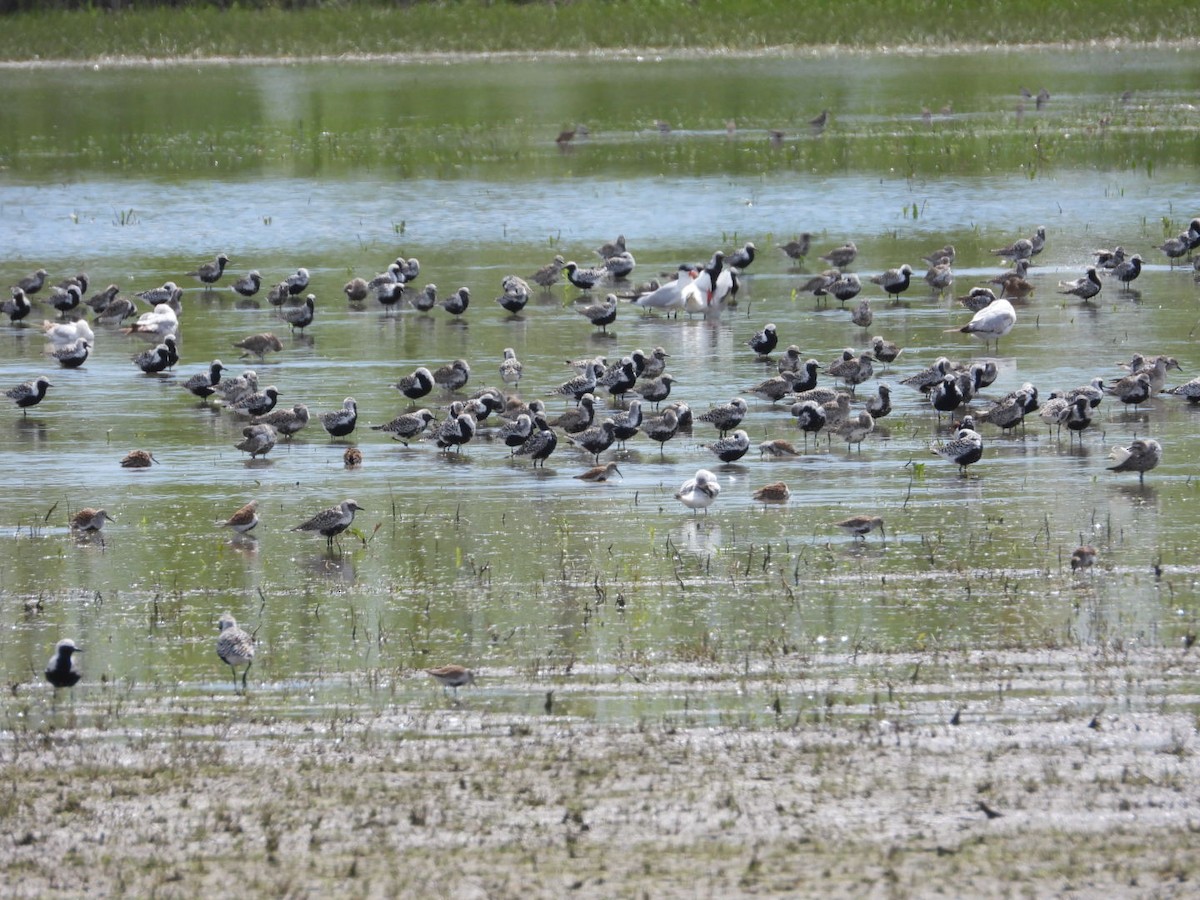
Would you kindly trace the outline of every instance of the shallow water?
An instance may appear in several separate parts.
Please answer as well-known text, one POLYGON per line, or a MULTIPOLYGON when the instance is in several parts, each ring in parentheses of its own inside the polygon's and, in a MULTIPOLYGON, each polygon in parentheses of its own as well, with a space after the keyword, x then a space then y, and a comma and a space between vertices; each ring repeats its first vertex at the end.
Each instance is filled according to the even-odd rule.
MULTIPOLYGON (((897 306, 868 284, 876 321, 867 332, 794 290, 807 277, 773 246, 806 229, 820 252, 854 238, 864 277, 954 243, 958 293, 1002 270, 990 251, 1045 224, 1049 240, 1032 277, 1038 289, 996 357, 1002 375, 983 396, 995 398, 1029 380, 1048 393, 1112 376, 1134 352, 1177 356, 1176 384, 1196 374, 1197 282, 1153 248, 1196 216, 1195 53, 1080 53, 925 59, 491 63, 6 72, 7 102, 0 114, 0 252, 6 284, 43 265, 55 280, 80 270, 131 293, 174 279, 187 286, 178 372, 146 377, 128 362, 144 343, 106 330, 83 369, 57 371, 33 326, 0 326, 0 382, 7 386, 45 372, 56 385, 37 409, 2 413, 1 588, 8 627, 0 658, 11 683, 35 679, 54 640, 70 634, 86 646, 87 680, 185 696, 231 689, 213 649, 216 615, 230 609, 260 640, 250 684, 294 715, 318 715, 333 702, 441 701, 415 669, 457 660, 489 675, 474 703, 525 712, 578 666, 615 673, 672 662, 767 661, 781 654, 1139 642, 1174 646, 1195 628, 1194 408, 1168 395, 1135 412, 1107 400, 1081 442, 1051 437, 1037 420, 1012 437, 985 425, 986 457, 963 478, 928 447, 950 433, 917 393, 896 383, 944 354, 968 360, 983 348, 949 329, 970 318, 916 281, 897 306), (887 372, 896 410, 855 453, 836 439, 789 462, 746 458, 723 467, 703 448, 716 434, 701 423, 660 452, 641 437, 603 457, 620 463, 622 478, 594 486, 573 479, 591 460, 562 442, 543 472, 483 439, 448 457, 426 442, 405 447, 367 429, 406 408, 390 384, 417 366, 469 359, 472 389, 494 383, 504 346, 524 360, 523 397, 541 396, 571 375, 562 360, 665 346, 679 397, 699 413, 774 374, 744 344, 767 321, 822 364, 882 333, 907 348, 887 372), (503 274, 529 274, 557 253, 590 265, 595 245, 627 234, 641 280, 753 239, 761 250, 734 308, 711 320, 645 318, 625 305, 607 335, 595 332, 571 307, 580 292, 560 285, 511 319, 493 303, 503 274), (254 463, 234 448, 244 422, 197 402, 178 385, 218 357, 319 412, 356 397, 361 421, 351 440, 330 441, 317 424, 254 463), (318 321, 294 337, 268 306, 241 309, 226 288, 207 294, 182 274, 221 250, 271 283, 303 265, 312 271, 318 321), (340 288, 351 275, 371 276, 399 254, 421 258, 420 282, 473 291, 467 316, 349 309, 340 288), (1092 309, 1055 295, 1057 281, 1082 275, 1093 248, 1120 243, 1148 260, 1135 295, 1107 286, 1092 309), (1166 460, 1145 482, 1104 471, 1110 448, 1147 433, 1164 443, 1166 460), (366 507, 337 551, 290 527, 346 496, 366 507), (700 466, 716 470, 724 490, 708 515, 692 516, 671 495, 700 466), (103 505, 117 520, 100 539, 77 541, 65 528, 71 510, 103 505), (262 505, 255 539, 232 540, 212 524, 253 497, 262 505), (855 544, 830 524, 858 511, 885 516, 888 537, 855 544), (239 362, 232 341, 265 329, 281 335, 283 353, 239 362), (1081 540, 1100 547, 1099 572, 1073 578, 1067 560, 1081 540), (787 506, 763 508, 751 491, 779 479, 793 489, 787 506), (1015 114, 1020 85, 1050 88, 1051 103, 1015 114), (116 463, 135 446, 153 450, 161 465, 131 472, 116 463), (593 132, 562 151, 552 138, 574 121, 593 132), (819 135, 805 122, 826 106, 834 119, 819 135), (360 446, 363 468, 345 470, 342 452, 360 446)), ((687 692, 645 699, 606 690, 580 714, 622 720, 687 704, 687 692)), ((753 401, 745 425, 752 441, 801 439, 784 405, 753 401)), ((745 701, 713 701, 714 717, 745 701)))

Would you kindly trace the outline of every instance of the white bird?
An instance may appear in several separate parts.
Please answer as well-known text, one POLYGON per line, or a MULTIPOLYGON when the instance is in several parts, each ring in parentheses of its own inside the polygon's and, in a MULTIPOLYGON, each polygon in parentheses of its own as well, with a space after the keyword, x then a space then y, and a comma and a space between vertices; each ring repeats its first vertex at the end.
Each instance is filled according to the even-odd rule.
POLYGON ((677 311, 683 307, 682 293, 685 287, 697 277, 698 271, 695 266, 689 264, 679 265, 677 278, 648 293, 644 294, 633 301, 633 305, 646 310, 661 310, 665 312, 677 311))
POLYGON ((94 347, 95 339, 94 332, 85 320, 81 319, 75 322, 63 323, 56 323, 43 320, 42 329, 48 341, 56 347, 62 347, 73 344, 82 338, 94 347))
POLYGON ((172 308, 166 304, 157 304, 152 311, 142 314, 133 325, 122 331, 127 334, 136 333, 152 340, 159 341, 169 335, 177 335, 178 329, 178 317, 172 308))
POLYGON ((694 477, 685 482, 675 494, 675 498, 692 510, 704 509, 707 515, 707 509, 716 499, 721 489, 716 476, 710 471, 701 469, 696 472, 694 477))
POLYGON ((987 344, 993 341, 997 343, 1012 330, 1016 320, 1016 311, 1008 299, 997 299, 976 313, 968 324, 958 329, 949 329, 949 331, 957 331, 973 335, 987 344))

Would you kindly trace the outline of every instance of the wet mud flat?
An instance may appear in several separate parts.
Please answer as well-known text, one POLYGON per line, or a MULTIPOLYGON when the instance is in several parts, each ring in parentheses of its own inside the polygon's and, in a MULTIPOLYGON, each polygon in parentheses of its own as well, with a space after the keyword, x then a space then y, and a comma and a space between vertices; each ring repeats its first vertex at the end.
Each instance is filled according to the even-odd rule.
POLYGON ((5 896, 190 896, 231 889, 242 895, 475 897, 828 895, 837 896, 1194 896, 1199 820, 1197 655, 1193 650, 1124 648, 901 654, 775 660, 770 665, 573 673, 530 684, 527 675, 448 698, 435 691, 414 702, 337 707, 299 722, 273 710, 264 694, 215 695, 175 702, 116 695, 92 707, 60 700, 49 714, 47 697, 6 697, 0 815, 6 837, 5 896), (662 712, 614 723, 564 714, 582 695, 620 688, 663 698, 662 712), (684 693, 700 698, 704 687, 744 692, 750 712, 709 717, 668 702, 684 693), (547 713, 535 716, 490 712, 487 691, 519 689, 551 696, 547 713))

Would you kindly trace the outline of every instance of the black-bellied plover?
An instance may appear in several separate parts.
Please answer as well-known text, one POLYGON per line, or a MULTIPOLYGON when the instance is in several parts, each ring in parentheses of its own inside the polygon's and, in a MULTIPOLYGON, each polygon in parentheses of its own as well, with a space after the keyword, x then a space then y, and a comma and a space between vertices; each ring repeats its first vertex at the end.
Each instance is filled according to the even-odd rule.
POLYGON ((252 270, 245 275, 235 280, 232 285, 232 289, 241 296, 247 298, 252 297, 258 293, 261 288, 262 281, 261 274, 256 270, 252 270))
POLYGON ((598 424, 568 437, 569 442, 593 455, 594 463, 598 464, 599 455, 610 447, 616 441, 615 424, 614 418, 609 417, 598 424))
POLYGON ((183 387, 194 395, 202 399, 206 399, 214 393, 216 386, 221 382, 221 374, 224 369, 222 362, 218 359, 213 361, 209 368, 208 372, 197 373, 184 382, 183 387))
POLYGON ((19 408, 23 409, 23 415, 27 415, 29 408, 37 405, 44 399, 48 387, 53 386, 47 378, 42 376, 33 380, 27 381, 5 391, 5 396, 13 400, 19 408))
POLYGON ((1088 267, 1085 275, 1072 281, 1060 281, 1058 293, 1066 295, 1074 295, 1085 301, 1089 301, 1099 293, 1102 287, 1102 283, 1099 278, 1095 267, 1088 267))
POLYGON ((58 641, 44 671, 46 680, 55 688, 72 687, 81 680, 82 673, 77 661, 72 654, 83 652, 83 648, 78 646, 72 639, 63 639, 58 641))
POLYGON ((625 236, 620 233, 614 241, 605 243, 594 252, 604 261, 627 251, 627 244, 625 236))
MULTIPOLYGON (((171 366, 171 350, 165 341, 132 357, 132 362, 143 372, 147 374, 157 374, 165 371, 171 366)), ((166 339, 174 343, 174 336, 168 335, 166 339)))
POLYGON ((538 269, 529 279, 547 291, 560 281, 561 272, 565 265, 565 259, 560 255, 556 255, 551 263, 538 269))
POLYGON ((968 428, 960 428, 952 440, 943 444, 935 444, 930 448, 933 453, 959 466, 960 474, 965 475, 968 466, 978 461, 982 457, 983 447, 982 437, 975 430, 968 428))
POLYGON ((898 296, 909 288, 913 271, 910 265, 904 263, 901 267, 887 270, 878 275, 872 276, 869 280, 873 283, 882 286, 888 296, 898 300, 898 296))
POLYGON ((636 261, 633 255, 626 251, 604 259, 604 267, 607 271, 609 278, 615 281, 627 278, 632 272, 636 265, 636 261))
POLYGON ((274 448, 277 438, 277 433, 271 425, 265 424, 257 424, 244 427, 242 431, 243 439, 235 445, 236 449, 250 454, 251 461, 260 456, 264 456, 274 448))
POLYGON ((239 534, 246 534, 255 528, 259 523, 258 509, 259 501, 253 500, 238 509, 228 518, 217 523, 222 527, 227 527, 239 534))
POLYGON ((856 515, 837 522, 835 526, 852 536, 857 540, 865 541, 867 535, 873 530, 878 529, 882 538, 886 541, 886 533, 884 519, 879 516, 856 515))
POLYGON ((550 421, 551 425, 569 435, 582 432, 593 425, 595 408, 595 396, 590 393, 586 393, 579 398, 577 405, 550 421))
POLYGON ((19 288, 12 288, 12 299, 3 301, 0 305, 0 312, 10 317, 10 322, 17 322, 27 317, 33 308, 24 291, 19 288))
POLYGON ((903 348, 901 348, 894 342, 886 340, 881 336, 874 336, 871 340, 874 358, 878 361, 886 363, 891 363, 903 352, 903 348))
POLYGON ((665 453, 665 443, 675 437, 679 428, 679 417, 674 409, 666 409, 659 416, 643 420, 641 428, 644 434, 651 440, 660 444, 660 457, 665 453))
POLYGON ((110 284, 102 291, 94 294, 84 302, 97 314, 103 313, 118 295, 120 291, 119 285, 115 284, 110 284))
POLYGON ((332 548, 335 537, 343 532, 353 523, 356 511, 364 509, 352 499, 346 499, 342 503, 321 511, 299 525, 295 526, 291 531, 316 531, 327 539, 328 546, 332 548))
POLYGON ((543 468, 546 460, 556 449, 558 438, 555 432, 541 415, 535 415, 534 420, 535 430, 520 448, 514 452, 513 456, 530 456, 536 469, 540 461, 543 468))
POLYGON ((1108 392, 1123 404, 1132 405, 1135 409, 1148 401, 1153 394, 1150 375, 1145 372, 1139 372, 1129 375, 1108 386, 1108 392))
POLYGON ((1012 299, 1025 299, 1034 291, 1034 286, 1026 277, 1030 260, 1018 260, 1013 270, 993 278, 988 282, 1000 287, 1000 296, 1012 299))
POLYGON ((38 269, 34 273, 19 280, 14 287, 19 289, 27 295, 32 295, 41 291, 45 283, 48 273, 46 269, 38 269))
POLYGON ((287 293, 291 296, 297 296, 305 292, 308 287, 310 279, 309 271, 305 268, 299 267, 296 272, 285 280, 287 287, 287 293))
POLYGON ((306 404, 296 404, 290 409, 274 409, 264 415, 256 415, 251 424, 267 424, 276 429, 277 433, 290 441, 292 437, 307 426, 310 420, 310 414, 306 404))
POLYGON ((435 418, 431 410, 424 407, 413 412, 402 414, 382 425, 372 425, 370 429, 384 432, 391 435, 393 439, 402 443, 407 447, 408 441, 420 435, 435 418))
POLYGON ((597 361, 592 361, 586 365, 584 372, 570 379, 548 392, 551 395, 559 395, 574 398, 578 403, 585 394, 589 394, 595 392, 597 376, 604 370, 602 364, 597 361))
POLYGON ((514 348, 504 348, 503 353, 503 358, 499 366, 499 373, 503 382, 507 384, 518 384, 521 378, 523 369, 523 365, 517 357, 514 348))
POLYGON ((890 385, 882 383, 877 386, 877 392, 876 396, 868 398, 866 402, 866 412, 870 414, 872 418, 877 419, 883 418, 889 415, 892 410, 892 406, 890 398, 890 385))
POLYGON ((442 366, 432 373, 433 382, 448 393, 452 394, 462 389, 468 382, 471 371, 469 364, 463 359, 456 359, 450 363, 442 366))
POLYGON ((461 316, 469 308, 470 298, 470 293, 468 287, 461 287, 439 303, 445 311, 454 316, 461 316))
MULTIPOLYGON (((226 404, 229 409, 236 414, 252 418, 265 416, 275 408, 279 395, 279 391, 273 384, 261 390, 239 399, 236 403, 226 404)), ((261 417, 256 420, 261 421, 261 417)))
POLYGON ((331 438, 345 437, 354 431, 357 419, 357 405, 355 399, 347 397, 344 401, 341 409, 320 413, 319 418, 324 429, 330 434, 331 438))
POLYGON ((773 323, 768 323, 748 340, 747 344, 756 354, 760 360, 765 360, 769 355, 777 347, 779 340, 777 333, 777 326, 773 323))
POLYGON ((135 293, 133 296, 154 306, 165 305, 174 312, 178 312, 172 304, 178 303, 182 293, 181 289, 172 281, 167 281, 162 286, 135 293))
POLYGON ((79 306, 82 299, 82 295, 77 285, 69 285, 65 288, 54 287, 46 300, 51 306, 59 312, 60 316, 65 318, 67 313, 79 306))
POLYGON ((842 246, 829 251, 819 257, 830 265, 839 269, 843 269, 852 264, 857 256, 858 250, 854 243, 848 241, 842 246))
POLYGON ((811 246, 812 233, 804 232, 795 238, 777 247, 786 254, 789 259, 797 261, 803 261, 808 254, 811 246))
POLYGON ((293 332, 298 328, 302 333, 313 322, 315 315, 315 295, 309 293, 301 304, 285 306, 280 309, 280 316, 290 325, 293 332))
POLYGON ((217 653, 220 659, 231 667, 236 692, 238 666, 245 666, 241 679, 243 692, 245 691, 248 672, 253 662, 255 651, 254 640, 251 635, 239 627, 231 614, 225 613, 218 619, 219 633, 216 645, 217 653))
POLYGON ((609 293, 602 303, 589 305, 581 308, 577 307, 576 310, 579 314, 588 319, 591 324, 602 328, 603 332, 607 334, 607 326, 615 321, 617 314, 617 295, 609 293))
POLYGON ((393 386, 409 399, 414 401, 428 395, 432 390, 435 384, 433 374, 425 367, 418 367, 410 375, 402 376, 393 386))
POLYGON ((137 449, 130 452, 120 460, 120 466, 124 468, 147 468, 159 462, 150 451, 137 449))
POLYGON ((438 448, 447 453, 452 447, 457 454, 462 452, 462 448, 474 438, 477 430, 477 422, 473 415, 465 410, 465 404, 456 400, 451 406, 447 418, 437 426, 433 433, 434 442, 438 448))
POLYGON ((61 345, 47 344, 47 354, 56 360, 62 368, 70 369, 79 368, 89 357, 92 345, 86 338, 81 338, 71 344, 61 345))
POLYGON ((697 510, 704 509, 707 515, 707 509, 717 498, 721 489, 719 482, 715 474, 708 470, 700 469, 692 478, 684 482, 674 496, 685 506, 692 510, 694 515, 697 510))
POLYGON ((94 508, 86 507, 76 512, 71 518, 69 523, 71 530, 76 532, 91 533, 98 532, 102 530, 106 522, 116 522, 103 508, 94 508))
POLYGON ((253 354, 263 361, 267 352, 277 352, 283 350, 283 345, 273 333, 266 332, 253 335, 233 343, 234 347, 244 350, 242 359, 253 354))
POLYGON ((734 269, 743 270, 750 266, 753 262, 757 253, 757 249, 753 243, 747 242, 743 246, 726 257, 723 263, 727 266, 734 269))
POLYGON ((137 309, 132 301, 125 297, 117 296, 107 304, 104 310, 96 316, 95 320, 99 325, 112 326, 118 325, 135 313, 137 309))
POLYGON ((231 261, 225 253, 221 253, 212 261, 201 264, 193 271, 186 273, 189 277, 194 277, 206 286, 206 291, 222 277, 226 266, 231 261))
POLYGON ((1126 447, 1116 447, 1110 453, 1110 458, 1115 464, 1107 467, 1110 471, 1119 472, 1133 471, 1139 473, 1139 484, 1144 484, 1144 474, 1160 465, 1163 453, 1162 447, 1158 441, 1151 439, 1139 439, 1134 441, 1126 447))
POLYGON ((792 372, 783 372, 782 374, 767 379, 752 387, 746 388, 743 392, 773 403, 777 403, 794 391, 797 375, 792 372))
POLYGON ((731 463, 743 458, 750 448, 750 441, 748 433, 742 429, 737 429, 728 437, 722 438, 710 444, 700 444, 701 447, 710 451, 723 463, 731 463))
POLYGON ((797 419, 797 427, 804 433, 805 445, 807 450, 808 434, 817 435, 827 425, 827 417, 822 404, 814 400, 806 400, 793 404, 790 414, 797 419))
POLYGON ((577 263, 572 261, 567 263, 562 267, 570 283, 581 290, 587 291, 592 289, 609 275, 607 269, 603 267, 587 268, 580 268, 577 263))
POLYGON ((363 304, 366 300, 369 294, 370 289, 366 280, 360 277, 354 277, 343 286, 343 292, 346 296, 348 301, 351 305, 356 306, 363 304))
POLYGON ((699 421, 711 424, 716 428, 722 437, 730 431, 738 427, 745 416, 748 408, 744 398, 736 397, 727 403, 714 406, 697 417, 699 421))
POLYGON ((1142 257, 1138 254, 1134 254, 1133 256, 1121 262, 1112 269, 1112 275, 1126 287, 1141 274, 1143 262, 1142 257))
POLYGON ((838 429, 839 436, 847 442, 847 449, 849 454, 851 447, 856 445, 861 453, 861 444, 873 431, 875 427, 875 419, 869 411, 864 410, 859 412, 857 416, 844 421, 838 429))
POLYGON ((513 316, 518 315, 528 303, 530 292, 530 288, 527 282, 518 276, 511 274, 503 278, 501 283, 502 295, 495 300, 499 305, 513 316))
POLYGON ((640 397, 631 400, 626 410, 618 412, 613 416, 615 437, 619 448, 623 448, 626 441, 632 439, 639 431, 644 420, 640 397))

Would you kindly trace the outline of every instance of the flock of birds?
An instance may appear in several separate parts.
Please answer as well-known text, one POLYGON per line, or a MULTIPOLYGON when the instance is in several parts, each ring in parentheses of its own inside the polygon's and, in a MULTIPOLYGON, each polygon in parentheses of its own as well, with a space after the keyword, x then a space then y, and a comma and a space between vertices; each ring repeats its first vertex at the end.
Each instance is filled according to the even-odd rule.
MULTIPOLYGON (((616 361, 594 356, 570 361, 575 373, 542 395, 566 400, 566 409, 555 416, 544 399, 519 396, 523 367, 514 348, 506 348, 495 370, 504 386, 465 391, 473 370, 464 358, 433 369, 421 365, 393 385, 411 406, 395 418, 369 427, 404 443, 426 439, 445 453, 456 452, 486 434, 537 467, 566 442, 583 451, 594 465, 576 478, 597 483, 621 474, 616 461, 600 462, 601 454, 642 434, 660 447, 698 423, 713 427, 717 439, 700 445, 723 464, 735 463, 753 449, 743 422, 750 407, 741 395, 696 414, 683 400, 673 399, 667 349, 655 346, 649 353, 637 348, 616 361), (437 389, 449 403, 442 417, 418 403, 437 389)), ((587 268, 560 256, 527 278, 505 275, 496 303, 511 316, 518 316, 537 289, 548 293, 564 278, 581 293, 574 309, 593 327, 606 331, 624 305, 648 315, 714 316, 736 302, 742 279, 758 253, 752 242, 730 253, 716 251, 706 264, 681 264, 667 278, 634 287, 627 281, 636 263, 622 236, 596 250, 601 264, 587 268), (589 302, 597 287, 606 293, 602 302, 589 302)), ((41 269, 15 283, 0 310, 18 328, 41 299, 59 315, 42 323, 47 355, 65 370, 83 366, 97 340, 91 324, 149 340, 152 346, 132 359, 144 373, 169 373, 179 361, 183 290, 175 282, 125 298, 116 284, 88 297, 88 279, 82 273, 50 286, 47 270, 41 269)), ((897 359, 903 348, 877 335, 862 352, 849 348, 829 364, 806 358, 794 344, 773 357, 781 342, 776 325, 768 323, 744 344, 759 362, 775 365, 776 373, 743 392, 775 405, 785 400, 805 443, 822 433, 858 448, 891 409, 891 386, 882 383, 858 411, 856 389, 897 359), (842 383, 842 389, 816 383, 822 374, 842 383)), ((965 471, 984 456, 980 423, 1012 431, 1034 411, 1050 429, 1066 427, 1071 438, 1089 427, 1095 409, 1106 395, 1135 408, 1165 389, 1166 372, 1180 367, 1170 356, 1133 356, 1124 377, 1053 392, 1044 400, 1031 382, 954 423, 952 439, 931 445, 931 451, 965 471)), ((305 403, 276 409, 279 392, 274 385, 261 386, 255 369, 230 378, 219 358, 179 384, 203 403, 217 402, 246 421, 237 448, 255 459, 306 429, 312 419, 305 403)), ((1047 240, 1044 228, 992 252, 1013 267, 957 299, 974 316, 956 330, 998 347, 1017 322, 1017 306, 1034 290, 1026 275, 1047 240)), ((375 304, 387 312, 408 305, 425 314, 439 306, 448 316, 463 316, 471 306, 471 291, 464 286, 441 300, 433 283, 416 289, 420 261, 400 257, 371 279, 354 278, 342 288, 353 309, 375 304)), ((993 360, 957 363, 943 356, 899 382, 924 393, 938 416, 959 414, 998 374, 993 360)), ((1119 247, 1096 251, 1096 262, 1077 280, 1060 282, 1058 292, 1090 304, 1109 280, 1127 287, 1140 275, 1142 258, 1119 247)), ((830 267, 806 280, 798 290, 843 304, 859 296, 863 280, 851 270, 859 250, 849 241, 819 256, 830 267)), ((316 296, 308 291, 310 274, 302 268, 265 291, 280 320, 301 332, 316 319, 316 296)), ((219 619, 218 655, 244 683, 254 655, 254 639, 227 613, 219 619)), ((330 549, 363 507, 348 498, 292 528, 325 536, 330 549)), ((1112 451, 1110 470, 1144 475, 1162 462, 1160 443, 1145 437, 1112 451)), ((719 475, 702 467, 673 494, 693 515, 712 506, 722 493, 719 475)), ((52 685, 67 688, 80 680, 74 641, 60 640, 44 673, 52 685)), ((938 296, 952 289, 955 248, 948 244, 927 255, 925 281, 938 296)), ((331 438, 346 438, 357 429, 358 403, 347 397, 342 406, 314 416, 331 438)), ((53 382, 39 375, 4 391, 24 415, 44 401, 53 382)), ((893 302, 916 282, 914 267, 905 264, 869 278, 893 302)), ((1200 217, 1159 248, 1173 263, 1200 247, 1200 217)), ((84 508, 69 520, 72 532, 95 535, 114 519, 102 508, 84 508)), ((261 361, 284 346, 272 332, 261 332, 233 345, 261 361)), ((834 524, 860 541, 873 531, 886 535, 883 517, 861 514, 834 524)), ((229 258, 223 253, 189 273, 212 292, 226 274, 229 258)), ((247 536, 259 525, 257 500, 217 523, 247 536)), ((441 685, 456 688, 472 682, 475 674, 458 665, 427 670, 441 685)), ((253 270, 231 283, 236 294, 252 299, 266 286, 259 272, 253 270)), ((800 457, 792 440, 773 439, 757 444, 759 456, 800 457)), ((792 492, 783 481, 757 488, 753 498, 764 503, 785 503, 792 492)), ((812 235, 803 234, 778 248, 800 264, 811 251, 812 235)), ((119 462, 125 468, 144 468, 158 463, 151 451, 134 450, 119 462)), ((867 329, 873 320, 869 299, 851 311, 854 324, 867 329)), ((1072 556, 1072 569, 1091 567, 1097 551, 1085 545, 1072 556)), ((1199 377, 1169 391, 1200 404, 1199 377)), ((361 449, 350 445, 343 456, 348 467, 362 463, 361 449)), ((1200 277, 1200 256, 1192 264, 1200 277)))

